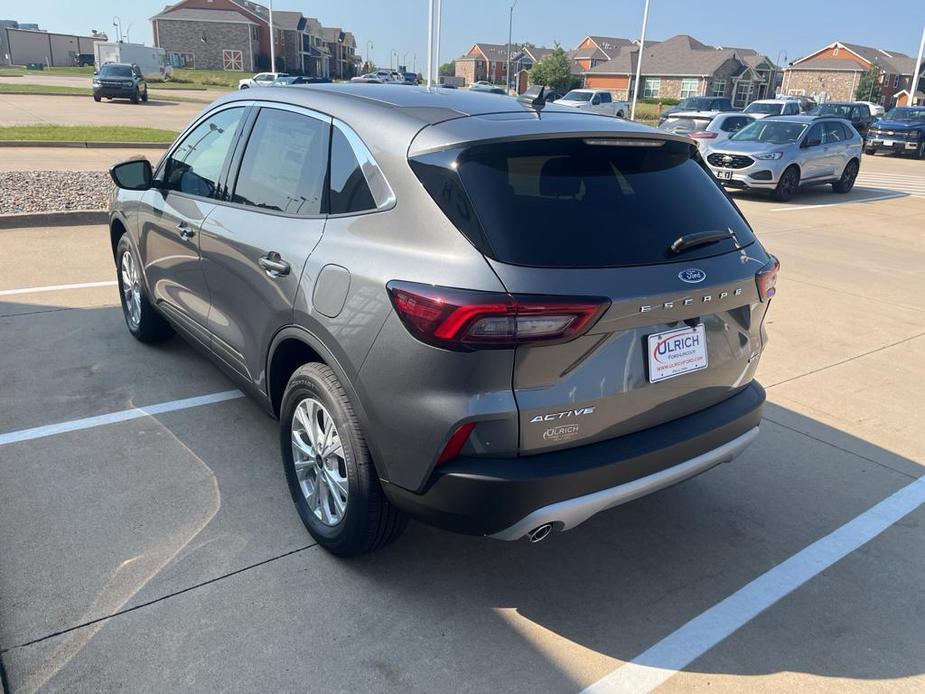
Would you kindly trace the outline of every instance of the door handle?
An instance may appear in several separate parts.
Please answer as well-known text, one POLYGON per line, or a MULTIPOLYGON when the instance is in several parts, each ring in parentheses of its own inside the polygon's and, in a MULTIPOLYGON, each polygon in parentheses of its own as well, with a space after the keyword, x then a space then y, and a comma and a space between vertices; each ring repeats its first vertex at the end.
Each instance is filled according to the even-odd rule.
POLYGON ((182 221, 175 226, 179 232, 180 237, 185 240, 191 239, 195 234, 195 232, 189 224, 184 221, 182 221))
POLYGON ((279 253, 272 251, 265 256, 258 259, 258 263, 265 271, 267 275, 274 278, 287 275, 289 274, 291 267, 289 263, 281 259, 279 253))

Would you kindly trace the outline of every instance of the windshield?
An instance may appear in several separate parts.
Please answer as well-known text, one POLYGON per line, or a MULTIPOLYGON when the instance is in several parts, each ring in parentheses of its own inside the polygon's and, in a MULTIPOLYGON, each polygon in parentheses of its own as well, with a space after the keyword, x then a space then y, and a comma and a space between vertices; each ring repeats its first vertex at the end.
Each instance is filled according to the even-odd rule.
POLYGON ((765 103, 753 102, 744 109, 743 113, 756 113, 774 115, 778 115, 782 112, 783 104, 777 103, 765 103))
POLYGON ((848 119, 850 119, 852 109, 851 105, 843 104, 821 104, 811 111, 812 115, 833 115, 848 119))
POLYGON ((592 94, 588 92, 573 91, 567 93, 562 99, 568 101, 590 101, 592 94))
MULTIPOLYGON (((677 261, 670 247, 675 238, 691 233, 731 229, 742 246, 755 240, 747 225, 708 172, 691 156, 697 149, 683 142, 665 141, 654 146, 621 146, 619 140, 569 138, 477 144, 467 148, 422 155, 411 160, 412 169, 450 220, 486 254, 502 262, 537 267, 618 267, 677 261), (665 204, 666 191, 670 191, 671 204, 665 204)), ((685 255, 686 260, 728 252, 735 247, 731 240, 721 244, 690 249, 685 255)))
POLYGON ((806 124, 759 120, 747 126, 731 137, 730 140, 741 142, 757 142, 773 144, 786 144, 796 142, 808 126, 806 124))
POLYGON ((689 97, 681 100, 675 109, 680 110, 710 110, 712 105, 713 98, 693 97, 689 97))
POLYGON ((906 121, 925 122, 925 108, 921 109, 917 109, 905 107, 896 107, 887 112, 885 117, 891 120, 906 121))
POLYGON ((104 77, 132 77, 132 69, 130 66, 120 65, 104 65, 101 70, 100 74, 104 77))

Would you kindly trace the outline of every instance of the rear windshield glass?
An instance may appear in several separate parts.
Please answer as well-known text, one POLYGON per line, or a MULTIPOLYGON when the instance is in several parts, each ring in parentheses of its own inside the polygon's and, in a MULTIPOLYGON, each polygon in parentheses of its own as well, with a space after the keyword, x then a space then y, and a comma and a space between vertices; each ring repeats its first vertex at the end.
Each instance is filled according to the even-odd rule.
POLYGON ((709 126, 711 119, 707 118, 673 117, 669 117, 660 127, 671 132, 680 133, 687 133, 693 131, 703 130, 709 126))
POLYGON ((713 100, 712 98, 700 97, 683 98, 678 104, 678 110, 686 109, 689 110, 708 110, 712 107, 713 100))
POLYGON ((733 240, 695 247, 676 255, 669 246, 681 236, 702 231, 731 230, 742 247, 755 240, 746 223, 707 171, 692 158, 695 148, 682 142, 658 141, 658 146, 614 146, 619 140, 583 139, 556 139, 476 145, 466 149, 425 155, 412 160, 412 168, 444 212, 471 241, 490 257, 511 264, 545 267, 614 267, 688 260, 730 251, 737 247, 733 240))
POLYGON ((111 65, 105 65, 101 68, 100 75, 106 77, 132 77, 133 74, 131 66, 111 65))
POLYGON ((783 104, 777 103, 762 103, 756 102, 747 106, 744 110, 745 113, 757 113, 762 114, 777 115, 781 114, 783 108, 783 104))

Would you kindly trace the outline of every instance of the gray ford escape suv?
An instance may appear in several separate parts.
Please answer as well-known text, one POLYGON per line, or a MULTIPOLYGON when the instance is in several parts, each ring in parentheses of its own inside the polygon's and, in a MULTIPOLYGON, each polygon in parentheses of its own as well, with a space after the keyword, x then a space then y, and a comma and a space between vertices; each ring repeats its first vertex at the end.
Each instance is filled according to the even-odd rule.
POLYGON ((139 159, 113 166, 111 237, 126 324, 141 342, 159 341, 177 331, 205 351, 280 422, 281 453, 291 493, 305 526, 323 547, 342 556, 372 550, 398 537, 408 515, 451 530, 511 540, 572 528, 595 513, 690 477, 737 455, 756 435, 765 393, 753 377, 766 338, 763 323, 779 269, 685 137, 594 114, 477 93, 365 84, 315 86, 229 94, 206 108, 155 167, 139 159))

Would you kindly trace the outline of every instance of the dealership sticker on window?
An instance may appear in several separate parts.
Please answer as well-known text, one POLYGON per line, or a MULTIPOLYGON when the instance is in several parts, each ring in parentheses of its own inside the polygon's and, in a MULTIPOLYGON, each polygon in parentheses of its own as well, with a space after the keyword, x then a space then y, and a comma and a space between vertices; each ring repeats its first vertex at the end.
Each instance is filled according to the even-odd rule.
POLYGON ((649 382, 654 383, 686 373, 707 368, 708 360, 704 325, 700 324, 692 328, 687 327, 654 334, 648 336, 648 348, 649 382))

